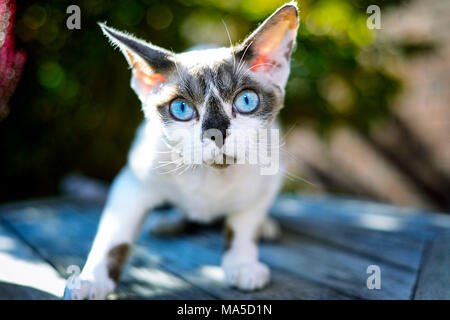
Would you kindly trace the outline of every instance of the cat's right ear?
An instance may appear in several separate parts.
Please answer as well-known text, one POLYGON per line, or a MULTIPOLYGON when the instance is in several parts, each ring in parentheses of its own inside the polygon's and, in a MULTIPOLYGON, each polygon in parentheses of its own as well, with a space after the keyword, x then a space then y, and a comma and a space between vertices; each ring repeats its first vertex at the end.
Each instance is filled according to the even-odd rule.
POLYGON ((290 60, 295 44, 299 22, 297 3, 293 1, 284 5, 278 9, 257 28, 241 45, 237 46, 237 50, 236 55, 238 59, 246 62, 249 71, 258 74, 259 78, 268 80, 282 87, 284 87, 288 78, 290 69, 290 60))
POLYGON ((133 72, 131 82, 131 86, 143 103, 146 97, 150 92, 159 88, 166 80, 175 67, 175 59, 172 53, 164 49, 148 43, 123 32, 118 31, 102 23, 99 24, 104 34, 109 38, 113 45, 120 48, 133 72))

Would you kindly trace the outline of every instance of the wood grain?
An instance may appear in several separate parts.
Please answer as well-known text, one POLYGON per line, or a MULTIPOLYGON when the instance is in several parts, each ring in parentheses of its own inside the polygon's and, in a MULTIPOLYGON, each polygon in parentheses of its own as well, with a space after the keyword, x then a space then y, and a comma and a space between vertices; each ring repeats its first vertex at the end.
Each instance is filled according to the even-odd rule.
MULTIPOLYGON (((122 281, 114 297, 125 299, 363 299, 450 299, 450 217, 361 200, 288 195, 280 197, 271 210, 272 215, 283 224, 283 236, 279 242, 261 244, 261 259, 272 267, 272 282, 263 290, 248 293, 231 288, 225 283, 223 272, 219 266, 224 244, 220 229, 212 227, 201 228, 195 232, 169 237, 158 237, 147 235, 148 219, 141 234, 132 250, 130 260, 125 266, 122 281), (365 284, 369 274, 365 271, 370 264, 381 268, 381 290, 369 290, 365 284)), ((71 265, 83 266, 96 232, 101 210, 100 205, 67 198, 40 199, 0 206, 0 266, 9 266, 0 268, 0 299, 55 299, 61 295, 55 288, 36 283, 36 279, 47 277, 61 287, 65 282, 67 267, 71 265), (24 267, 27 272, 16 272, 24 267), (24 274, 32 274, 28 279, 24 274)))
POLYGON ((52 299, 57 299, 61 297, 64 289, 65 281, 56 271, 53 267, 35 252, 4 224, 0 224, 0 299, 29 299, 33 300, 52 299))
POLYGON ((425 252, 422 269, 420 272, 415 293, 414 298, 419 300, 440 299, 450 300, 450 232, 447 232, 440 235, 431 243, 429 248, 425 252))

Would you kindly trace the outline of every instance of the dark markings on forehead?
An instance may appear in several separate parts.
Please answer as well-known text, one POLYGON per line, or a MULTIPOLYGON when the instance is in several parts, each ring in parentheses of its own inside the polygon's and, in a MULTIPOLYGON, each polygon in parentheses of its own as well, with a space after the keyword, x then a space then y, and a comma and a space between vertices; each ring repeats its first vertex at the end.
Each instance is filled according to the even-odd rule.
POLYGON ((195 80, 193 76, 189 74, 185 74, 181 80, 178 85, 178 94, 183 97, 197 103, 199 99, 197 92, 199 90, 195 90, 195 80))
POLYGON ((180 94, 186 93, 186 98, 191 98, 194 103, 200 104, 203 100, 205 96, 207 96, 211 86, 215 87, 220 96, 221 99, 226 102, 231 103, 238 91, 247 88, 256 88, 260 87, 260 84, 251 78, 246 72, 247 71, 246 66, 242 67, 240 71, 236 71, 233 62, 227 61, 218 65, 213 68, 209 67, 205 67, 195 71, 195 73, 190 73, 180 86, 180 94))
POLYGON ((224 64, 220 66, 217 71, 217 77, 215 83, 215 85, 224 101, 231 102, 237 92, 236 91, 246 82, 244 78, 240 78, 238 74, 235 72, 233 64, 224 64))

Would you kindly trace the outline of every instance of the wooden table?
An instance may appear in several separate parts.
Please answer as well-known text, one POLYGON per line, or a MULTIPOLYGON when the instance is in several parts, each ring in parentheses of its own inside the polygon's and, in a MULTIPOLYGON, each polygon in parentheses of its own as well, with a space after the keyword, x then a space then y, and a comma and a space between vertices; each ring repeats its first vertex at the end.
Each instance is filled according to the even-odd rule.
MULTIPOLYGON (((125 269, 120 286, 112 298, 139 299, 450 299, 450 216, 360 200, 332 197, 281 195, 270 213, 283 225, 283 235, 279 242, 260 244, 261 259, 272 267, 272 282, 263 290, 249 293, 229 288, 224 282, 223 272, 219 267, 223 243, 219 227, 198 228, 192 232, 170 237, 150 236, 145 227, 132 252, 130 260, 125 269), (377 276, 367 270, 370 265, 379 268, 381 289, 368 289, 367 278, 377 276)), ((82 267, 94 238, 101 210, 101 205, 68 198, 53 198, 0 205, 0 299, 60 299, 67 278, 82 267)), ((167 214, 167 209, 154 214, 167 214)))

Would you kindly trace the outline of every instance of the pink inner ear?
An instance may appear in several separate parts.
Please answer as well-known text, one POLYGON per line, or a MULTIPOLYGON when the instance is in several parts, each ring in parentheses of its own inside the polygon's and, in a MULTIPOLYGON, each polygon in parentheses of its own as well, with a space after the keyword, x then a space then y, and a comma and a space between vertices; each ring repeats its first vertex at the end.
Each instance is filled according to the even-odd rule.
POLYGON ((259 54, 257 58, 253 60, 252 64, 250 69, 253 71, 257 71, 262 68, 263 71, 268 71, 273 67, 274 63, 274 61, 269 59, 268 58, 266 54, 259 54))
POLYGON ((270 67, 271 66, 264 64, 267 63, 267 57, 265 56, 261 56, 261 55, 254 59, 254 60, 251 66, 251 70, 254 71, 256 71, 260 69, 261 67, 268 66, 270 67))
POLYGON ((289 15, 285 15, 284 20, 280 20, 275 23, 263 33, 256 43, 257 48, 257 57, 253 61, 251 65, 251 70, 256 71, 262 68, 264 71, 268 71, 275 65, 277 60, 283 58, 281 55, 281 51, 286 50, 283 47, 291 35, 293 41, 294 41, 297 25, 296 14, 294 18, 289 15))
POLYGON ((262 46, 258 51, 258 55, 256 59, 254 59, 252 63, 251 68, 252 71, 256 71, 262 68, 266 71, 270 70, 271 66, 271 62, 268 58, 269 53, 270 55, 270 50, 271 49, 266 46, 262 46))
POLYGON ((154 74, 147 75, 146 74, 142 80, 146 86, 154 87, 156 84, 162 83, 166 81, 163 75, 158 73, 154 73, 154 74))
MULTIPOLYGON (((265 71, 269 71, 275 63, 274 60, 267 58, 271 55, 273 55, 273 51, 277 49, 275 48, 282 42, 285 32, 280 33, 280 29, 274 34, 278 33, 277 37, 269 40, 264 41, 265 43, 259 47, 258 51, 258 55, 256 59, 252 62, 251 69, 253 71, 258 71, 261 67, 265 71)), ((273 36, 274 32, 271 33, 273 36)))
POLYGON ((151 74, 147 74, 142 72, 138 72, 137 76, 141 82, 145 91, 145 93, 147 93, 155 86, 165 82, 166 80, 162 74, 157 73, 151 74))
POLYGON ((131 63, 133 65, 133 69, 135 73, 135 75, 139 80, 142 86, 142 90, 146 93, 150 92, 152 88, 166 81, 165 77, 161 74, 157 73, 152 73, 152 72, 148 65, 134 55, 131 51, 127 50, 128 55, 131 63))

